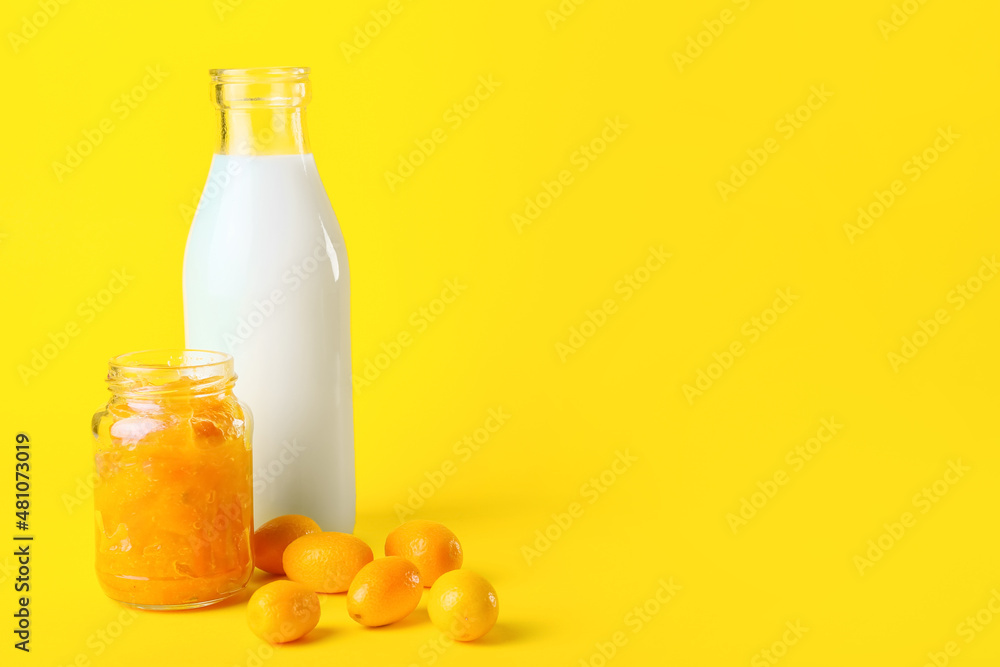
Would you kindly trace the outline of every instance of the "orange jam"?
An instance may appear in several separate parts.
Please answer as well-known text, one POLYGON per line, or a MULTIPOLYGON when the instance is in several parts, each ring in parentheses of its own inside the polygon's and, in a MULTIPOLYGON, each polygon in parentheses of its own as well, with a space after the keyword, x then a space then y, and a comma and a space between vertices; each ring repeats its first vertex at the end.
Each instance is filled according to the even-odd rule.
POLYGON ((97 481, 94 489, 97 576, 108 597, 127 604, 150 609, 190 608, 213 603, 242 590, 253 570, 250 542, 253 528, 251 436, 252 424, 248 409, 231 392, 236 379, 231 356, 213 352, 168 350, 131 353, 111 360, 108 381, 113 395, 106 408, 93 416, 97 481))

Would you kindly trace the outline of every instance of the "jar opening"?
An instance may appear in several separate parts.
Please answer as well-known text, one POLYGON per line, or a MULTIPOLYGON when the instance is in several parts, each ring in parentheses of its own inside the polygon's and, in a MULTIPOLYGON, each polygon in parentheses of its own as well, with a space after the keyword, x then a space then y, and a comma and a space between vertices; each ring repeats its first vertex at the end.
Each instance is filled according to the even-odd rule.
POLYGON ((107 380, 111 392, 119 394, 139 394, 145 396, 175 394, 208 394, 220 392, 232 387, 236 379, 232 355, 208 350, 161 349, 126 353, 110 359, 107 380))

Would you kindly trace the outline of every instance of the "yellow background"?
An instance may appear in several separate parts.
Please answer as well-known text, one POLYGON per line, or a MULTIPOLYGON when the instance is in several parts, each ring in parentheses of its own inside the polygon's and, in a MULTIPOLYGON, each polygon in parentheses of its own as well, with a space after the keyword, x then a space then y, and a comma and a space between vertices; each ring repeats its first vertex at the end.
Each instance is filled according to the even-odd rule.
MULTIPOLYGON (((266 664, 603 664, 598 646, 622 631, 627 641, 607 664, 754 665, 796 622, 808 629, 777 665, 922 665, 954 640, 952 665, 996 665, 1000 654, 1000 618, 969 636, 959 626, 989 604, 998 571, 997 332, 1000 281, 990 281, 960 309, 948 295, 998 252, 997 3, 966 0, 906 3, 913 15, 884 37, 893 2, 706 1, 675 3, 588 0, 552 27, 559 0, 482 3, 401 0, 402 10, 349 61, 341 48, 388 2, 233 1, 224 12, 210 0, 157 3, 70 0, 17 48, 10 42, 41 9, 36 0, 7 0, 1 15, 4 154, 0 184, 0 279, 6 290, 3 333, 2 468, 12 470, 15 433, 32 437, 32 653, 13 650, 11 556, 1 556, 2 664, 156 664, 253 665, 262 645, 246 628, 242 603, 189 613, 141 614, 121 630, 118 607, 101 594, 92 572, 88 420, 105 399, 105 360, 124 351, 182 344, 181 264, 190 207, 207 174, 214 129, 206 71, 211 67, 312 66, 310 131, 317 162, 348 242, 352 274, 354 370, 373 360, 453 278, 468 288, 355 399, 359 514, 356 530, 377 552, 410 493, 450 459, 456 470, 414 515, 448 523, 465 545, 466 565, 490 578, 500 594, 500 624, 483 641, 438 652, 424 606, 400 625, 368 631, 348 620, 342 595, 324 599, 321 627, 304 643, 264 652, 266 664), (448 138, 393 192, 384 174, 440 126, 448 138), (780 148, 725 202, 716 185, 771 137, 780 148), (609 298, 617 310, 565 363, 555 347, 609 298), (851 244, 844 228, 898 178, 907 190, 851 244), (520 233, 511 218, 565 169, 574 181, 520 233), (114 129, 61 183, 52 167, 107 118, 114 129), (682 390, 735 342, 744 351, 692 405, 682 390), (941 308, 949 319, 897 373, 888 359, 941 308), (906 511, 916 522, 861 574, 855 559, 906 511), (497 406, 511 417, 467 462, 452 447, 475 432, 497 406), (800 471, 785 456, 816 434, 824 417, 844 426, 800 471), (735 534, 726 519, 778 472, 785 483, 735 534), (672 255, 629 300, 614 286, 645 263, 651 245, 672 255), (530 563, 523 550, 575 501, 584 512, 530 563), (903 169, 948 127, 959 137, 916 182, 903 169), (481 75, 502 84, 456 129, 444 113, 474 92, 481 75), (969 469, 924 514, 913 499, 958 461, 969 469), (80 330, 26 382, 17 369, 73 322, 80 330), (833 93, 789 138, 775 124, 808 101, 813 85, 833 93), (582 172, 573 154, 599 136, 608 118, 628 125, 582 172), (743 327, 770 308, 779 289, 799 297, 756 341, 743 327), (595 499, 583 485, 613 464, 618 450, 638 459, 595 499), (167 74, 124 118, 115 102, 141 84, 148 66, 167 74), (122 268, 132 279, 89 321, 85 307, 122 268), (703 51, 680 71, 675 56, 701 34, 703 51), (648 602, 669 578, 684 588, 664 605, 648 602), (647 603, 658 610, 638 631, 629 610, 647 603)), ((2 473, 0 540, 13 544, 13 473, 2 473)))

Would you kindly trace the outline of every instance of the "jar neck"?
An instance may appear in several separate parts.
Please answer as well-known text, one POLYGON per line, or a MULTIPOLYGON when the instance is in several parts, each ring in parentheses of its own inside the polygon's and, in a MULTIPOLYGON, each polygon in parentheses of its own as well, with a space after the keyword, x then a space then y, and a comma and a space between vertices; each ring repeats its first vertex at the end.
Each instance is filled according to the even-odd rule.
POLYGON ((216 152, 220 154, 253 156, 260 155, 285 155, 306 154, 311 152, 305 121, 305 109, 301 107, 287 107, 283 108, 223 108, 218 110, 218 127, 216 152))
POLYGON ((150 350, 124 354, 110 360, 107 381, 113 397, 157 403, 174 400, 188 400, 231 393, 236 380, 232 356, 223 353, 197 350, 150 350))

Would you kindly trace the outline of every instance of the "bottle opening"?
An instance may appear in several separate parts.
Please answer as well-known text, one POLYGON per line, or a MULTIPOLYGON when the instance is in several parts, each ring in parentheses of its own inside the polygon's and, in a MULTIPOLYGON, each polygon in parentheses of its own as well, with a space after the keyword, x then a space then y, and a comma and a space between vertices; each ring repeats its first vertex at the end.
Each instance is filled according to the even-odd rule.
POLYGON ((308 103, 311 94, 308 77, 310 69, 306 67, 267 67, 263 68, 230 68, 209 70, 212 83, 212 99, 217 106, 224 109, 291 107, 303 106, 308 103))

